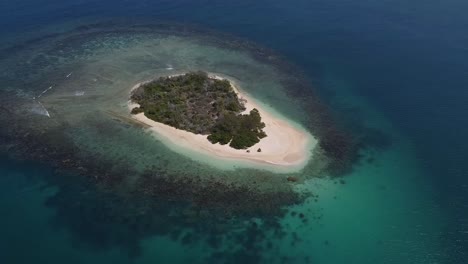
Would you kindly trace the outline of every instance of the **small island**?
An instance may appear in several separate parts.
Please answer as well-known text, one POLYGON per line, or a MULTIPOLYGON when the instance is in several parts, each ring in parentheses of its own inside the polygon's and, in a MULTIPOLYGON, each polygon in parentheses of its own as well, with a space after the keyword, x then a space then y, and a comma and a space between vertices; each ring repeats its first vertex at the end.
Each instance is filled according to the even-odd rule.
POLYGON ((161 77, 153 81, 138 86, 131 94, 131 100, 138 105, 131 110, 132 115, 143 113, 147 118, 170 126, 196 134, 207 135, 207 139, 214 144, 218 143, 222 145, 229 144, 230 147, 237 149, 246 149, 256 144, 268 135, 263 131, 265 127, 258 109, 254 108, 245 114, 245 100, 240 99, 228 80, 210 77, 206 72, 198 71, 170 77, 161 77))
POLYGON ((138 83, 131 88, 127 105, 132 119, 138 124, 147 129, 163 143, 172 150, 196 160, 224 168, 234 166, 261 168, 277 172, 281 171, 286 172, 297 171, 303 168, 312 155, 312 151, 317 144, 317 140, 299 125, 277 113, 272 109, 262 104, 241 89, 234 79, 212 73, 200 72, 191 72, 163 77, 150 81, 138 83))

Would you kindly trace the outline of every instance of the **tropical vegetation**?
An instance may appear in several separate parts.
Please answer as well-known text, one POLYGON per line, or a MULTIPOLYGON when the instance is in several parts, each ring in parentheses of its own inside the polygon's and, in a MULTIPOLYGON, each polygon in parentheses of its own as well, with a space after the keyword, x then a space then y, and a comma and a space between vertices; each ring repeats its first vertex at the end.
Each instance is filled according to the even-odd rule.
POLYGON ((131 99, 140 106, 132 109, 132 114, 144 113, 145 116, 155 121, 197 134, 208 135, 208 140, 213 143, 228 144, 235 149, 245 149, 254 145, 267 135, 263 130, 265 126, 257 109, 253 109, 247 114, 242 113, 246 110, 243 100, 239 99, 236 93, 228 80, 221 80, 209 77, 207 73, 199 71, 171 77, 163 77, 141 85, 132 92, 131 99))

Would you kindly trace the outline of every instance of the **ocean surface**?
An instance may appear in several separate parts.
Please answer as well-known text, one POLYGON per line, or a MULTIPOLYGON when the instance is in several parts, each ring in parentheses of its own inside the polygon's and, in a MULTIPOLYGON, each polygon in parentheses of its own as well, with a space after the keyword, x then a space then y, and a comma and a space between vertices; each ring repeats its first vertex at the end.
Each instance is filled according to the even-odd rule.
MULTIPOLYGON (((124 219, 115 224, 120 203, 126 202, 125 212, 147 214, 130 208, 136 207, 132 199, 115 198, 113 193, 101 193, 98 187, 81 181, 79 177, 40 160, 23 159, 6 151, 0 154, 0 263, 390 263, 468 263, 468 142, 465 138, 468 133, 468 2, 459 0, 367 1, 338 0, 258 1, 158 1, 88 0, 66 1, 0 1, 0 48, 0 90, 26 98, 37 96, 53 83, 60 83, 56 91, 44 95, 43 104, 59 119, 47 118, 41 105, 27 105, 40 116, 37 126, 50 120, 67 123, 66 136, 80 147, 82 158, 90 160, 104 157, 111 163, 124 160, 142 172, 152 161, 148 153, 157 153, 158 169, 180 174, 186 172, 218 176, 209 166, 172 152, 132 128, 103 122, 104 115, 92 113, 109 111, 118 116, 126 103, 117 97, 138 80, 164 74, 170 68, 181 71, 200 68, 230 73, 241 79, 249 92, 293 120, 305 123, 309 114, 300 107, 308 101, 286 97, 287 88, 280 85, 276 78, 286 78, 288 65, 300 72, 342 126, 372 143, 373 147, 363 147, 357 160, 349 171, 337 178, 325 175, 310 177, 293 187, 312 191, 314 196, 284 207, 287 213, 266 218, 255 217, 207 227, 212 221, 180 223, 179 218, 140 217, 134 222, 124 219), (259 47, 271 50, 287 62, 281 69, 248 56, 259 47), (77 27, 102 23, 118 24, 116 34, 101 30, 86 35, 88 39, 70 37, 77 27), (149 32, 121 28, 134 23, 151 24, 165 23, 176 26, 149 32), (172 36, 182 24, 184 29, 195 28, 194 33, 172 36), (23 58, 39 52, 45 54, 30 62, 23 58), (66 39, 72 48, 61 51, 57 49, 66 39), (216 242, 203 236, 206 229, 216 237, 216 242), (265 227, 262 222, 274 221, 274 228, 265 227), (72 101, 70 96, 84 96, 82 101, 72 101), (233 49, 233 43, 247 43, 233 49), (36 42, 27 41, 51 35, 36 42)), ((218 175, 234 181, 248 181, 249 171, 229 170, 218 175)), ((246 193, 231 198, 244 201, 246 193)), ((13 127, 13 123, 1 123, 2 127, 13 127)), ((139 181, 128 176, 127 182, 139 181)), ((169 212, 158 207, 162 214, 169 212)))

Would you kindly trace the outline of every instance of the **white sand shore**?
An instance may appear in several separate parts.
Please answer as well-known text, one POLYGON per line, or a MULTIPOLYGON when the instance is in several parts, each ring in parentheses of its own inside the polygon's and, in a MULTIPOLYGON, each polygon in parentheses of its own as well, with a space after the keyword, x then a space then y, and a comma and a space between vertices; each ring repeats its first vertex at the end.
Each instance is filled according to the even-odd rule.
MULTIPOLYGON (((258 109, 265 126, 264 130, 268 137, 259 140, 261 141, 247 150, 239 150, 232 148, 227 145, 213 144, 207 140, 207 136, 194 134, 190 132, 178 129, 152 120, 148 118, 142 113, 136 115, 132 115, 133 118, 149 126, 165 144, 173 144, 183 148, 189 149, 198 153, 205 154, 218 159, 225 160, 246 161, 248 165, 257 164, 270 165, 274 167, 290 167, 296 169, 300 169, 306 165, 312 154, 312 150, 317 143, 316 139, 306 131, 298 126, 283 118, 279 118, 268 111, 261 104, 244 92, 230 79, 221 77, 214 74, 210 74, 210 78, 228 79, 239 97, 246 100, 245 105, 247 113, 254 108, 258 109), (256 151, 261 148, 261 152, 256 151)), ((128 108, 131 109, 139 105, 129 101, 128 108)), ((132 90, 139 87, 139 83, 132 88, 132 90)))

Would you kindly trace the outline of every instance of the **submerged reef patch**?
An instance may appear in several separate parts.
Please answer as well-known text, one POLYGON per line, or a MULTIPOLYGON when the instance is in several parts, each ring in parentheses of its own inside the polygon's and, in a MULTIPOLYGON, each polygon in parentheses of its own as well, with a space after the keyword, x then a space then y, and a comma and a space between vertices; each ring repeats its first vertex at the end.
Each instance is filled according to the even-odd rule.
MULTIPOLYGON (((97 249, 120 247, 138 256, 141 240, 154 236, 170 236, 181 243, 188 244, 204 242, 216 250, 223 239, 242 246, 226 254, 211 254, 207 259, 221 261, 247 260, 256 261, 261 258, 259 248, 269 246, 268 240, 285 236, 278 219, 286 214, 288 206, 303 202, 311 194, 295 190, 295 186, 305 179, 319 176, 344 175, 357 160, 363 147, 373 147, 362 143, 367 137, 355 135, 337 122, 335 117, 314 92, 300 70, 272 51, 251 42, 220 33, 178 24, 124 24, 108 22, 82 26, 68 32, 44 36, 0 51, 1 91, 0 122, 5 125, 0 126, 0 149, 14 158, 39 161, 58 169, 56 175, 46 180, 60 189, 50 197, 47 204, 58 212, 55 217, 57 223, 69 229, 80 244, 97 249), (225 170, 214 169, 172 152, 141 129, 126 113, 125 103, 129 85, 155 77, 167 75, 167 71, 184 72, 200 68, 208 71, 216 69, 243 82, 247 90, 304 126, 319 140, 318 160, 314 160, 301 172, 279 176, 268 171, 249 169, 225 170), (260 77, 266 75, 274 79, 260 77)), ((370 134, 374 142, 380 144, 382 135, 377 132, 370 134)), ((368 130, 360 128, 353 130, 365 135, 368 130)))

